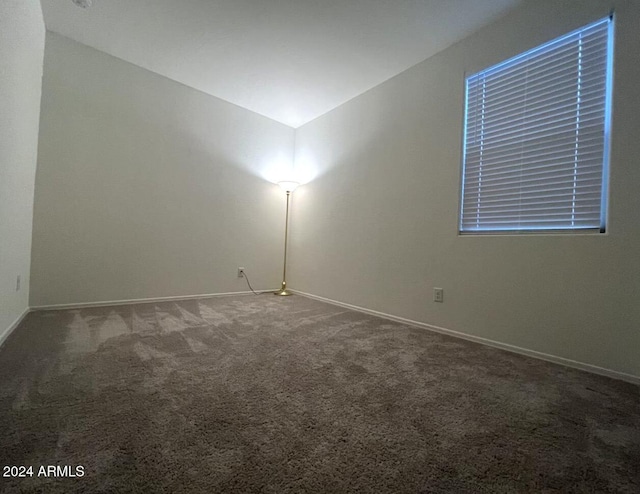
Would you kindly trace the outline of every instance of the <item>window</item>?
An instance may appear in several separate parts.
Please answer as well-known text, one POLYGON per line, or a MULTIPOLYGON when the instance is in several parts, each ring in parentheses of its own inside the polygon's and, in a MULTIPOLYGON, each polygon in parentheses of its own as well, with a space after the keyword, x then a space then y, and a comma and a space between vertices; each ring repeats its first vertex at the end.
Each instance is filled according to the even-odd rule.
POLYGON ((612 76, 613 20, 609 17, 466 78, 466 101, 460 228, 461 233, 584 230, 605 232, 612 76))

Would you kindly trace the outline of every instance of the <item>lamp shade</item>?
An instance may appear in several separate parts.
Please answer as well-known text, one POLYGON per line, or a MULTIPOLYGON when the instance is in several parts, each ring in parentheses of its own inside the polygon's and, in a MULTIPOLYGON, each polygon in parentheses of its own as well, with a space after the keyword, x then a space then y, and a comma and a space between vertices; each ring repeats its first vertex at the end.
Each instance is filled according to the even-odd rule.
POLYGON ((294 181, 281 181, 277 183, 284 191, 289 192, 293 192, 299 185, 299 183, 294 181))

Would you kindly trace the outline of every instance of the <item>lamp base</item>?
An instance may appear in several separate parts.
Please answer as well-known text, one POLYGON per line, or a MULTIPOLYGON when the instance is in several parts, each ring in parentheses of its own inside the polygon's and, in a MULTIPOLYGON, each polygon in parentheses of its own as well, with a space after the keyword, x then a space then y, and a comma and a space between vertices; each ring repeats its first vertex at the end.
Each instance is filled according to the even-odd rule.
POLYGON ((283 280, 281 289, 275 292, 274 291, 274 295, 283 296, 289 296, 293 293, 286 289, 286 281, 285 283, 283 280))
POLYGON ((274 295, 283 296, 289 296, 293 294, 293 293, 287 290, 281 290, 274 292, 274 295))

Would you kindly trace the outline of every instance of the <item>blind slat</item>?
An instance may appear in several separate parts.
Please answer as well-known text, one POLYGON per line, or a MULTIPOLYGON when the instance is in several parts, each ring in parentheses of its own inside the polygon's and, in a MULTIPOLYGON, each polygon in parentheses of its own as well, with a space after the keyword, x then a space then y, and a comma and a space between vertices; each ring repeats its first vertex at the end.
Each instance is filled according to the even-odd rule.
MULTIPOLYGON (((576 159, 576 149, 558 149, 557 145, 542 148, 546 151, 534 152, 537 148, 533 148, 528 152, 512 150, 508 153, 488 157, 477 152, 477 160, 470 159, 466 174, 470 179, 477 173, 484 172, 488 175, 514 169, 524 169, 526 163, 526 169, 533 169, 551 164, 564 165, 573 164, 576 159)), ((598 158, 601 165, 602 152, 597 139, 593 139, 589 142, 585 143, 579 148, 578 156, 582 162, 591 158, 598 158)))
POLYGON ((607 52, 603 51, 591 57, 585 57, 583 52, 577 51, 571 55, 571 63, 564 63, 559 59, 555 65, 536 67, 527 67, 526 71, 515 76, 494 81, 482 80, 467 85, 468 93, 470 99, 482 98, 488 94, 495 98, 499 98, 528 91, 531 95, 551 81, 555 82, 567 79, 575 79, 579 71, 589 76, 599 72, 607 65, 607 52))
MULTIPOLYGON (((498 175, 477 175, 476 179, 476 183, 481 183, 483 187, 495 187, 499 185, 503 185, 511 186, 514 184, 526 184, 543 180, 547 182, 551 180, 563 178, 573 179, 577 174, 580 180, 584 180, 591 175, 598 175, 598 180, 601 173, 600 167, 589 168, 589 170, 581 170, 577 168, 573 169, 555 167, 550 170, 546 169, 536 172, 531 172, 527 170, 513 170, 512 172, 498 175)), ((470 190, 473 182, 469 182, 470 190)))
POLYGON ((481 186, 471 187, 469 193, 464 196, 472 200, 480 194, 485 196, 484 199, 487 200, 510 197, 524 197, 528 196, 535 197, 544 197, 549 194, 555 192, 569 192, 573 195, 582 190, 596 191, 600 190, 600 184, 598 180, 590 182, 586 182, 576 186, 562 181, 550 181, 546 184, 546 188, 542 190, 534 184, 526 185, 516 187, 502 187, 504 188, 485 186, 481 186))
POLYGON ((585 85, 565 88, 563 93, 554 93, 546 91, 535 98, 520 98, 507 102, 499 102, 495 108, 481 108, 476 112, 471 112, 468 116, 471 122, 477 125, 482 125, 486 128, 499 123, 503 117, 512 118, 527 116, 533 116, 546 111, 555 110, 559 111, 563 109, 575 113, 577 103, 586 108, 602 105, 602 97, 606 90, 604 80, 594 85, 585 85))
POLYGON ((584 49, 580 50, 576 48, 562 57, 555 57, 553 63, 545 64, 531 64, 526 66, 509 76, 505 74, 501 77, 492 80, 488 78, 480 79, 471 85, 470 90, 480 92, 496 91, 506 87, 517 88, 522 87, 526 84, 536 87, 542 82, 546 80, 552 80, 562 74, 569 74, 578 70, 578 66, 582 65, 583 71, 596 69, 600 66, 606 65, 606 60, 607 52, 603 49, 596 52, 590 52, 584 49), (580 64, 578 58, 578 54, 582 60, 588 62, 588 67, 584 70, 584 64, 580 64))
POLYGON ((516 137, 524 133, 552 128, 558 129, 573 125, 574 127, 579 129, 581 125, 594 121, 596 122, 604 122, 604 107, 599 106, 592 108, 585 108, 572 114, 565 112, 558 114, 555 119, 552 115, 542 118, 538 118, 528 122, 527 119, 515 119, 510 127, 506 121, 501 127, 493 128, 489 131, 485 132, 480 136, 476 136, 476 140, 480 139, 487 142, 494 139, 500 142, 512 137, 516 137), (512 130, 507 131, 507 128, 512 130))

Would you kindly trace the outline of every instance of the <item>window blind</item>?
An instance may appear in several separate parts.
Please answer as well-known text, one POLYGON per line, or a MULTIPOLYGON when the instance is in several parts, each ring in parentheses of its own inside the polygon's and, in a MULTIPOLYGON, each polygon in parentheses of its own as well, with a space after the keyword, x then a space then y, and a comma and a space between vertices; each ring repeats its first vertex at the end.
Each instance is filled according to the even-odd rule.
POLYGON ((611 18, 606 18, 471 76, 466 78, 466 105, 460 226, 460 232, 595 229, 605 231, 609 142, 609 111, 611 96, 613 25, 611 18))

